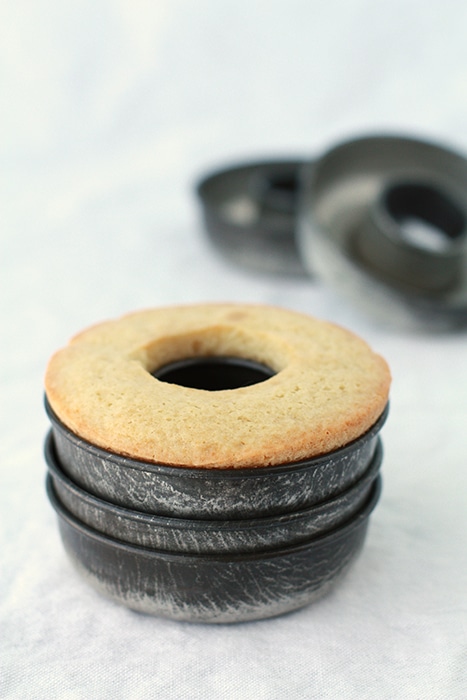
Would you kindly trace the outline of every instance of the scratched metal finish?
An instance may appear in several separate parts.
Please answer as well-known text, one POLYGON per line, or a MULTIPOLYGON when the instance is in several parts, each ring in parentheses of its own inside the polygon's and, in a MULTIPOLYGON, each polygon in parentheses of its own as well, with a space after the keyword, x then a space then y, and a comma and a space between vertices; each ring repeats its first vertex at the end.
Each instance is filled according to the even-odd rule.
POLYGON ((347 524, 327 535, 312 539, 300 545, 266 552, 240 555, 193 555, 163 552, 125 544, 100 534, 81 524, 60 505, 49 489, 49 498, 57 511, 62 540, 67 553, 81 575, 99 591, 131 609, 179 620, 216 623, 237 622, 272 617, 301 607, 324 595, 345 573, 364 544, 369 515, 379 499, 380 481, 378 477, 366 506, 347 524))
POLYGON ((94 495, 117 505, 152 514, 182 517, 210 518, 214 519, 260 517, 306 508, 329 499, 347 489, 359 479, 367 469, 374 455, 380 431, 387 417, 388 408, 371 429, 355 441, 340 449, 317 458, 280 466, 242 469, 206 469, 173 467, 133 460, 101 449, 83 440, 68 430, 47 407, 52 427, 58 457, 65 473, 77 484, 94 495))
POLYGON ((163 550, 192 552, 190 553, 263 551, 275 547, 294 544, 308 539, 312 536, 325 533, 350 519, 364 504, 379 472, 382 460, 382 446, 379 440, 372 462, 361 478, 342 494, 319 505, 286 514, 246 520, 220 520, 184 519, 152 515, 119 507, 99 499, 78 487, 63 473, 57 460, 53 443, 53 435, 49 433, 44 450, 49 473, 56 496, 69 512, 85 524, 96 530, 125 542, 163 550))

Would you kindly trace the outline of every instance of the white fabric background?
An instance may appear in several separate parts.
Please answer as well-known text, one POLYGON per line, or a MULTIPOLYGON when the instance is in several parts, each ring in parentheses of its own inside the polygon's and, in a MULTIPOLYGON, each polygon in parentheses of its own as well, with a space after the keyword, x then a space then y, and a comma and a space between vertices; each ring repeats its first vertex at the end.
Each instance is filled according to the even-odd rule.
POLYGON ((314 156, 337 141, 375 131, 402 132, 441 141, 467 153, 467 4, 460 0, 327 0, 221 0, 5 0, 0 4, 1 342, 0 498, 1 504, 0 697, 4 699, 126 699, 376 699, 459 700, 467 698, 467 437, 467 335, 431 336, 381 328, 315 281, 257 277, 234 268, 212 251, 202 232, 193 182, 211 167, 262 156, 314 156), (210 299, 275 303, 336 321, 363 335, 390 363, 394 377, 390 419, 383 432, 385 449, 383 497, 372 518, 366 548, 347 579, 326 600, 275 620, 229 626, 192 625, 138 615, 101 598, 74 573, 62 549, 54 514, 45 497, 42 443, 48 426, 42 405, 42 381, 47 358, 77 331, 90 324, 140 307, 210 299))

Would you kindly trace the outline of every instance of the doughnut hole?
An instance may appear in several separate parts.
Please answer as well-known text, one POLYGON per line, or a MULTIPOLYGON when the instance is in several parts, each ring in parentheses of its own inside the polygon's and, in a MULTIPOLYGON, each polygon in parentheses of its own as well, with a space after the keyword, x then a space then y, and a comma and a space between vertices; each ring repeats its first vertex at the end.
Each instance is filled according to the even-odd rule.
POLYGON ((165 382, 190 388, 210 391, 229 390, 252 385, 266 380, 275 374, 274 370, 263 364, 242 358, 229 356, 213 356, 211 357, 198 357, 184 359, 165 365, 152 373, 154 377, 165 382))
POLYGON ((185 387, 213 391, 235 389, 263 382, 276 374, 288 365, 287 345, 276 338, 263 338, 267 342, 258 343, 258 338, 243 330, 228 326, 203 329, 198 332, 167 337, 146 346, 144 364, 146 369, 152 376, 161 381, 185 387))

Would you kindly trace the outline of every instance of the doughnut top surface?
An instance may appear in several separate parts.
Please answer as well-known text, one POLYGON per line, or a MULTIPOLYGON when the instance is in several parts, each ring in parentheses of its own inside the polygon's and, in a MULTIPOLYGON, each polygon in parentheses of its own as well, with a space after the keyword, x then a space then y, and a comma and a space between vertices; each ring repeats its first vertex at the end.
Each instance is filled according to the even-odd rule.
POLYGON ((383 411, 388 400, 390 373, 386 362, 359 337, 333 324, 280 308, 245 304, 206 304, 149 309, 96 325, 78 334, 51 358, 46 372, 45 385, 47 398, 54 412, 67 427, 82 438, 106 450, 150 462, 188 467, 224 468, 257 467, 288 463, 330 452, 363 435, 376 421, 383 411), (188 358, 213 356, 246 358, 265 365, 276 374, 250 386, 214 391, 172 384, 154 377, 152 373, 172 362, 188 358))

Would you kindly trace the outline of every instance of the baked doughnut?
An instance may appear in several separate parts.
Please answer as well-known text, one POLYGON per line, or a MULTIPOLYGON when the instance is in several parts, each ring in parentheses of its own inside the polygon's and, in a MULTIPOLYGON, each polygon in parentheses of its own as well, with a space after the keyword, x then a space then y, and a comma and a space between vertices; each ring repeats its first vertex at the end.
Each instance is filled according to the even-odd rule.
POLYGON ((292 462, 330 452, 361 436, 374 424, 383 411, 388 400, 390 373, 386 362, 359 337, 333 324, 280 308, 259 305, 214 303, 142 310, 92 327, 78 334, 51 358, 46 371, 45 389, 48 402, 60 420, 80 437, 111 452, 150 462, 185 467, 228 468, 259 467, 292 462), (171 383, 164 376, 164 369, 179 359, 242 357, 269 368, 255 384, 214 390, 171 383))

